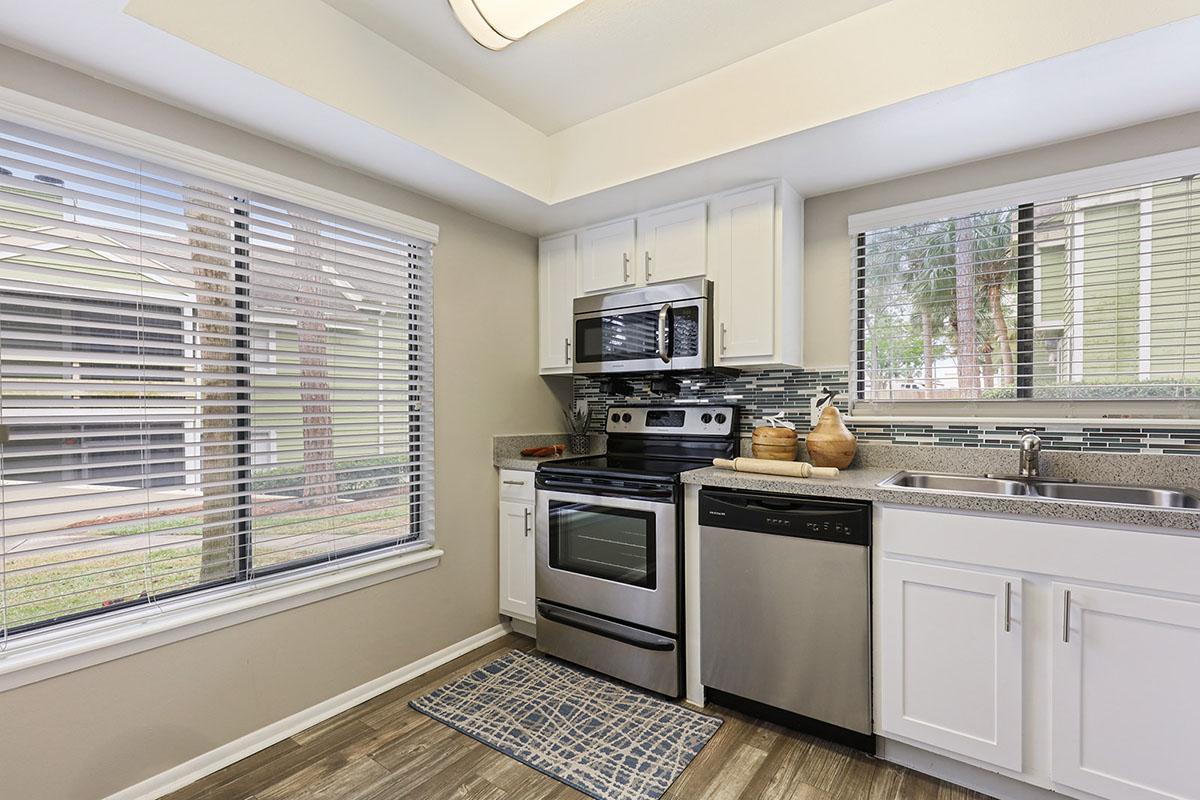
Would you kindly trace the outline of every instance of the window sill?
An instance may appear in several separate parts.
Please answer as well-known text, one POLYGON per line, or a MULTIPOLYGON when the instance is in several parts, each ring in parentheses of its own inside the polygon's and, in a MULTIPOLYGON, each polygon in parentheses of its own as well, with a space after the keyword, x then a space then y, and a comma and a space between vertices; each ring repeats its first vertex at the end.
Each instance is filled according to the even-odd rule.
POLYGON ((1079 417, 1052 417, 1039 415, 1019 416, 977 416, 964 414, 918 415, 897 413, 893 414, 847 414, 844 421, 849 424, 869 425, 899 423, 1017 425, 1021 426, 1074 425, 1101 426, 1115 428, 1125 427, 1136 428, 1150 427, 1157 428, 1194 428, 1200 425, 1196 419, 1144 417, 1140 418, 1106 417, 1083 418, 1079 417))
POLYGON ((375 553, 268 577, 254 583, 219 588, 167 600, 159 604, 103 615, 78 624, 15 635, 0 650, 0 692, 113 660, 436 567, 445 551, 428 547, 419 551, 375 553))

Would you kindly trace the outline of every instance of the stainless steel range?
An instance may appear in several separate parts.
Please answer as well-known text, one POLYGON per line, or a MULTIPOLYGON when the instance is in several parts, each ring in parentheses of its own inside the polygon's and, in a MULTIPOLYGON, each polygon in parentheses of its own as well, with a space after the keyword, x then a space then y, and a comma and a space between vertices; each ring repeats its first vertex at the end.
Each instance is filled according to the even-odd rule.
POLYGON ((542 464, 537 471, 536 550, 537 637, 539 650, 671 697, 679 696, 683 685, 682 508, 679 474, 737 454, 738 409, 734 406, 645 405, 612 407, 607 412, 608 455, 542 464))

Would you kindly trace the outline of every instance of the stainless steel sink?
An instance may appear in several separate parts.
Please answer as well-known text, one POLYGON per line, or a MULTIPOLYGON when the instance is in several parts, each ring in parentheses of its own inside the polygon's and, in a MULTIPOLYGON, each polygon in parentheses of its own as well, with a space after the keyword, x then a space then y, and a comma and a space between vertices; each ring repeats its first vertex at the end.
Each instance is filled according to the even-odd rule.
POLYGON ((1165 487, 1113 485, 1069 482, 1055 479, 990 477, 902 471, 880 483, 879 487, 926 491, 981 494, 1029 498, 1181 509, 1200 509, 1200 496, 1185 490, 1165 487))
POLYGON ((1035 483, 1035 490, 1038 496, 1052 499, 1148 506, 1154 507, 1195 509, 1200 508, 1200 498, 1183 490, 1155 487, 1122 486, 1097 484, 1035 483))
POLYGON ((903 471, 880 483, 881 487, 916 489, 932 491, 965 492, 1012 496, 1032 495, 1031 487, 1026 482, 1011 479, 974 476, 903 471))

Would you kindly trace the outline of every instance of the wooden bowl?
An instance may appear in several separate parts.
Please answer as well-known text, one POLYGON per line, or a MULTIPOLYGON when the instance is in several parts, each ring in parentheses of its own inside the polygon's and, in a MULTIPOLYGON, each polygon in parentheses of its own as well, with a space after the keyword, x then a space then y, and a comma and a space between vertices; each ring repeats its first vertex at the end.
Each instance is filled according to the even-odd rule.
POLYGON ((798 451, 798 441, 796 431, 785 428, 779 427, 762 426, 754 429, 752 437, 752 457, 763 459, 786 461, 795 461, 798 451))

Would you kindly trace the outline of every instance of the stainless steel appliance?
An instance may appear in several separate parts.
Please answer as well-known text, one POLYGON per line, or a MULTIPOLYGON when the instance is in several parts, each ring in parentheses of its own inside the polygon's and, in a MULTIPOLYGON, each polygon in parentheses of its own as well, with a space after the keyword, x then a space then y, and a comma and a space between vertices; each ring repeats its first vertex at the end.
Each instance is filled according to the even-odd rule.
POLYGON ((705 488, 701 490, 699 505, 701 582, 701 677, 707 699, 873 753, 870 674, 870 504, 705 488))
POLYGON ((680 695, 683 683, 682 608, 682 510, 679 473, 734 455, 738 445, 738 409, 732 406, 611 406, 606 417, 608 455, 541 464, 536 474, 536 579, 538 648, 544 652, 672 697, 680 695))
POLYGON ((574 354, 574 372, 582 374, 637 373, 708 369, 713 366, 712 345, 712 283, 704 279, 692 279, 675 283, 655 285, 575 299, 572 346, 574 354))

